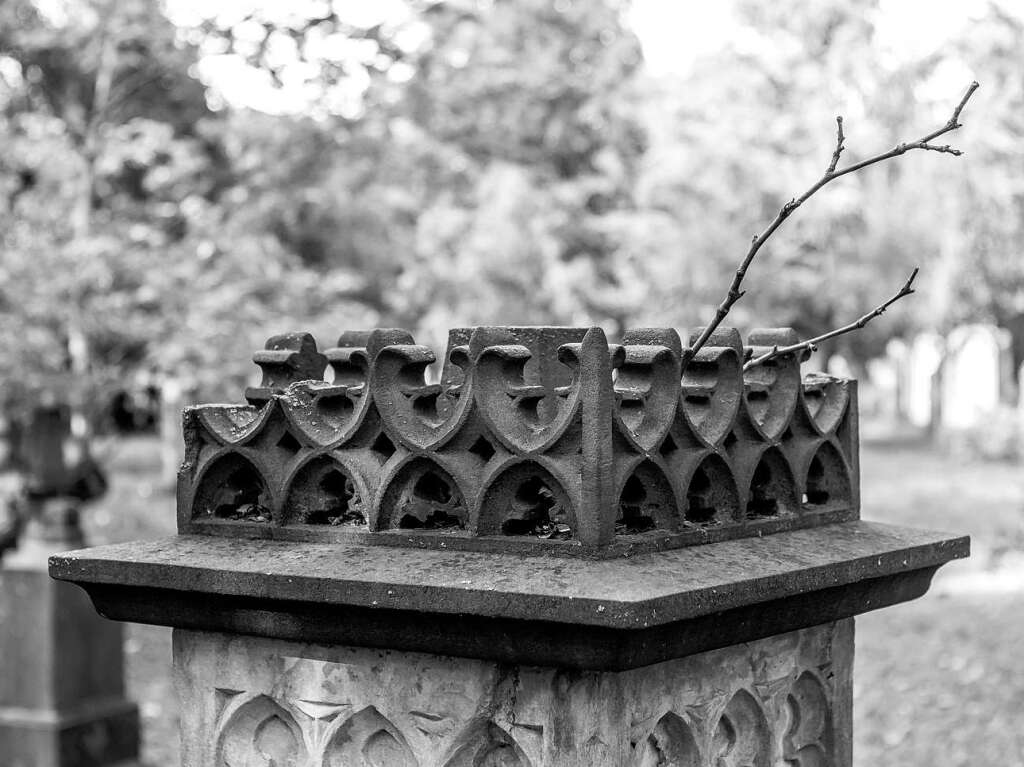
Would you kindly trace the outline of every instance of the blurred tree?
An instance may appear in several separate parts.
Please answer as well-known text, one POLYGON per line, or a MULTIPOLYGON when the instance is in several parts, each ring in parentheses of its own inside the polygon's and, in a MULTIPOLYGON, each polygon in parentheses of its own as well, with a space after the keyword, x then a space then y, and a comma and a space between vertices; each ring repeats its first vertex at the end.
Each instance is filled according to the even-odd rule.
POLYGON ((0 230, 5 251, 0 307, 7 325, 17 331, 5 346, 5 357, 19 361, 22 372, 41 374, 71 371, 84 379, 97 368, 114 367, 140 360, 145 355, 149 328, 129 296, 143 284, 148 270, 159 267, 149 246, 178 238, 180 222, 174 201, 201 190, 206 157, 194 129, 206 111, 203 88, 187 74, 195 52, 177 43, 174 27, 160 13, 156 0, 106 1, 40 5, 24 0, 13 0, 0 6, 0 56, 5 74, 0 99, 0 134, 11 150, 0 163, 6 206, 11 213, 0 230), (129 312, 135 322, 123 322, 129 312))
POLYGON ((981 321, 994 323, 1012 332, 1015 367, 1024 362, 1024 261, 1020 256, 1024 235, 1024 128, 1019 117, 1024 109, 1024 72, 1020 65, 1020 52, 1024 46, 1024 18, 993 2, 983 16, 970 26, 957 51, 968 68, 983 73, 991 96, 982 103, 984 127, 973 140, 977 147, 958 181, 957 205, 950 207, 947 241, 951 255, 948 315, 953 322, 981 321))
MULTIPOLYGON (((734 38, 683 78, 644 78, 638 42, 624 22, 626 0, 489 2, 415 0, 360 10, 343 3, 212 6, 197 28, 175 28, 157 0, 46 2, 11 0, 0 5, 0 137, 11 150, 0 156, 1 245, 0 320, 13 330, 0 343, 5 363, 42 374, 77 369, 86 380, 143 369, 203 372, 199 385, 225 394, 245 369, 250 348, 290 324, 317 330, 326 344, 344 327, 401 323, 440 344, 444 328, 465 323, 543 322, 695 326, 708 320, 749 240, 787 200, 821 175, 832 151, 835 113, 847 117, 848 157, 864 156, 945 120, 955 93, 924 89, 956 60, 998 73, 1009 93, 1021 93, 1014 54, 1021 42, 1019 21, 992 13, 959 53, 951 50, 909 64, 885 51, 876 28, 877 0, 807 4, 740 1, 734 38), (281 88, 283 115, 247 111, 196 80, 206 60, 234 53, 281 88)), ((834 346, 856 361, 876 353, 887 336, 906 328, 988 316, 1009 323, 1024 312, 1011 249, 1020 224, 1017 99, 1000 106, 1000 125, 970 165, 912 156, 834 184, 786 223, 752 267, 749 293, 729 321, 741 326, 791 324, 808 337, 855 318, 887 296, 917 262, 936 299, 912 302, 834 346)))
POLYGON ((428 289, 408 292, 407 315, 423 314, 436 333, 445 322, 433 296, 444 294, 466 322, 601 322, 620 333, 633 312, 624 278, 629 269, 621 213, 634 210, 633 181, 647 140, 635 115, 636 75, 641 58, 637 39, 623 27, 624 6, 618 3, 537 2, 435 5, 426 15, 431 31, 424 46, 410 62, 416 72, 399 107, 407 121, 451 157, 462 178, 446 187, 452 192, 427 201, 418 229, 417 259, 402 279, 428 289))
POLYGON ((531 1, 519 3, 412 3, 417 13, 399 23, 355 24, 330 5, 309 19, 273 8, 203 28, 281 82, 288 79, 273 52, 287 43, 300 59, 313 57, 318 66, 306 70, 320 106, 333 105, 330 127, 336 151, 307 181, 315 192, 271 215, 280 235, 318 266, 355 270, 368 282, 364 299, 393 322, 425 328, 435 339, 445 326, 470 322, 604 321, 621 330, 631 310, 619 293, 629 269, 623 258, 628 227, 618 214, 632 209, 633 178, 646 141, 634 113, 633 81, 641 59, 638 41, 624 26, 625 5, 615 0, 596 3, 531 1), (338 56, 324 56, 324 41, 348 40, 338 56), (354 100, 353 81, 362 89, 354 100))
MULTIPOLYGON (((921 134, 945 121, 959 93, 950 93, 940 111, 907 109, 915 85, 934 68, 934 61, 882 66, 874 24, 876 0, 834 1, 797 8, 795 3, 739 3, 735 43, 699 62, 692 74, 670 91, 658 94, 656 120, 673 128, 655 132, 640 188, 641 204, 673 219, 687 245, 685 252, 664 255, 680 263, 676 278, 658 283, 654 303, 668 324, 702 324, 710 318, 753 234, 762 230, 784 203, 804 190, 824 172, 835 143, 835 114, 846 116, 846 160, 859 159, 921 134)), ((790 325, 807 338, 851 321, 888 296, 917 262, 927 262, 939 247, 927 228, 934 225, 934 195, 919 179, 919 171, 936 158, 907 157, 842 180, 821 193, 784 224, 755 261, 746 284, 749 291, 726 324, 790 325)), ((831 346, 856 363, 878 353, 885 338, 907 326, 910 315, 902 305, 862 332, 837 339, 831 346)))
POLYGON ((252 222, 269 220, 274 200, 289 199, 289 180, 316 166, 328 141, 306 144, 297 123, 239 115, 231 122, 208 110, 205 88, 192 75, 198 52, 163 14, 157 0, 38 5, 25 0, 0 5, 0 137, 11 150, 0 157, 0 193, 8 215, 0 217, 0 319, 9 330, 0 341, 0 358, 29 380, 25 388, 60 382, 84 401, 98 385, 128 386, 133 372, 152 369, 167 377, 198 371, 196 384, 219 394, 246 369, 248 352, 290 320, 303 325, 315 312, 327 313, 329 301, 354 292, 342 275, 327 279, 306 269, 301 259, 310 249, 291 239, 304 221, 277 236, 252 222), (282 151, 300 138, 302 152, 282 151), (261 208, 248 202, 268 190, 261 208), (224 349, 240 344, 225 365, 224 349))

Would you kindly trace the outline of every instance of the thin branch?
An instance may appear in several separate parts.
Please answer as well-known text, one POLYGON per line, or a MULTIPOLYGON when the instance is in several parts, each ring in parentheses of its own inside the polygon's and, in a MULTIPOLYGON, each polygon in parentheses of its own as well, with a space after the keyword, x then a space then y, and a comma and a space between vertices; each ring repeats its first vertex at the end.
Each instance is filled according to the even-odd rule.
POLYGON ((111 29, 115 12, 114 3, 110 2, 105 6, 103 17, 99 24, 99 58, 93 88, 93 97, 86 122, 85 135, 86 151, 93 151, 95 147, 88 147, 89 142, 94 138, 104 112, 109 101, 117 67, 118 47, 119 41, 111 29))
POLYGON ((973 81, 955 108, 951 117, 943 126, 915 141, 896 145, 893 149, 839 169, 836 169, 845 139, 842 128, 842 118, 837 118, 837 144, 828 168, 823 176, 798 198, 794 198, 785 204, 764 231, 752 238, 748 251, 736 271, 727 293, 717 308, 714 318, 701 332, 693 344, 684 351, 682 360, 684 367, 708 341, 728 314, 734 304, 742 298, 745 292, 741 286, 751 263, 763 245, 791 214, 819 190, 836 179, 864 168, 902 155, 909 151, 917 149, 934 151, 959 156, 962 152, 947 145, 937 145, 930 143, 940 136, 960 128, 960 116, 968 101, 979 87, 979 83, 973 81))
POLYGON ((744 371, 780 356, 797 353, 805 350, 816 351, 819 344, 841 335, 861 329, 872 320, 885 312, 887 308, 897 301, 915 292, 912 286, 919 270, 915 268, 901 289, 886 301, 855 321, 816 337, 785 347, 774 346, 771 350, 745 363, 743 367, 744 371))
POLYGON ((837 127, 837 137, 836 148, 833 153, 831 161, 825 175, 833 174, 835 171, 842 152, 844 148, 844 144, 845 138, 843 130, 843 119, 841 115, 836 117, 837 127))
POLYGON ((141 78, 132 86, 126 87, 123 82, 116 85, 112 91, 112 95, 103 106, 97 117, 97 122, 101 123, 113 114, 115 109, 119 107, 141 91, 163 79, 167 73, 167 69, 161 64, 157 65, 158 73, 141 78))

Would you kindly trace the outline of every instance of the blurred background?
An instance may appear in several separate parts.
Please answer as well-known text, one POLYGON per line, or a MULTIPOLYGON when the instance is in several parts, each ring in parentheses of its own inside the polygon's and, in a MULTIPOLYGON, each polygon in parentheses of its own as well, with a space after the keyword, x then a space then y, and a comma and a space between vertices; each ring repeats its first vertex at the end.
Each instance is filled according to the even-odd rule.
MULTIPOLYGON (((111 489, 85 519, 93 542, 156 536, 173 530, 173 479, 180 453, 180 407, 192 401, 237 400, 254 371, 250 356, 272 334, 304 328, 329 347, 343 329, 399 325, 440 350, 450 326, 489 324, 601 324, 614 338, 629 326, 695 327, 709 320, 749 242, 785 203, 822 176, 835 145, 835 114, 845 116, 847 160, 861 159, 944 125, 972 78, 983 83, 950 140, 965 156, 916 152, 833 183, 797 212, 770 240, 747 276, 748 293, 725 322, 740 328, 790 326, 808 337, 853 320, 892 294, 918 265, 918 291, 861 331, 824 346, 808 365, 861 380, 864 517, 972 533, 973 560, 947 568, 928 599, 858 620, 857 764, 1024 764, 1024 728, 1007 725, 1007 713, 1024 708, 1018 650, 1024 645, 1024 413, 1020 373, 1024 352, 1024 7, 1015 2, 892 0, 734 0, 714 3, 607 0, 426 1, 416 0, 1 0, 0 17, 0 398, 7 413, 51 389, 74 405, 73 430, 105 467, 111 489)), ((133 626, 127 647, 131 692, 142 703, 148 764, 174 764, 176 728, 166 631, 133 626)))

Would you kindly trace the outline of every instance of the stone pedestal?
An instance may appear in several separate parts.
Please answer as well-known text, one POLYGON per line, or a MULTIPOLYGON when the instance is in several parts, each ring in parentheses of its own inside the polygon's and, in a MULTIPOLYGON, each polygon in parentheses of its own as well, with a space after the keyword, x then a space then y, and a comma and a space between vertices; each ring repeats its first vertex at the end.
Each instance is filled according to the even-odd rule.
POLYGON ((702 767, 775 767, 781 758, 801 767, 849 767, 851 738, 850 699, 854 615, 924 594, 938 565, 967 554, 967 540, 859 521, 626 558, 595 560, 338 544, 240 540, 190 535, 67 553, 51 558, 51 574, 87 588, 99 613, 115 619, 175 626, 174 660, 182 713, 184 767, 403 765, 432 766, 692 765, 702 767))
POLYGON ((48 555, 67 547, 67 543, 44 542, 28 538, 0 565, 0 763, 5 767, 104 767, 134 760, 138 753, 139 723, 136 705, 124 697, 122 626, 97 616, 87 596, 76 587, 49 579, 46 566, 48 555))
POLYGON ((51 575, 81 585, 107 618, 175 627, 175 669, 182 707, 183 767, 850 767, 853 616, 924 595, 938 566, 969 553, 967 538, 863 522, 860 518, 855 383, 820 375, 800 379, 800 361, 791 353, 745 371, 743 361, 794 343, 792 330, 752 331, 745 346, 736 331, 719 329, 700 350, 687 349, 674 329, 633 329, 611 346, 600 328, 454 328, 437 385, 423 375, 436 356, 401 330, 350 331, 322 355, 308 334, 277 335, 253 358, 265 373, 260 386, 246 390, 247 405, 201 405, 184 413, 185 459, 178 477, 178 536, 51 557, 51 575))
POLYGON ((732 767, 850 765, 851 667, 854 623, 849 619, 623 672, 595 672, 498 663, 435 655, 316 645, 176 629, 174 645, 176 687, 182 703, 183 764, 191 766, 273 764, 282 767, 369 765, 376 767, 526 767, 530 765, 605 767, 666 765, 732 767))

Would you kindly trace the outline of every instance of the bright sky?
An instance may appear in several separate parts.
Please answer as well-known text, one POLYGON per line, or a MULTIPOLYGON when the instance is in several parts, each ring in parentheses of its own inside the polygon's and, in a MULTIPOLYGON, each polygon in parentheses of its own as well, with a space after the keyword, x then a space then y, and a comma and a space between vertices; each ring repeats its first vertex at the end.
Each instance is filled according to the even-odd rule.
MULTIPOLYGON (((634 0, 628 20, 641 41, 648 70, 654 75, 685 73, 698 57, 714 51, 736 34, 732 0, 634 0)), ((928 54, 983 12, 988 0, 882 0, 877 25, 883 46, 896 58, 914 59, 928 54)), ((302 112, 315 96, 302 85, 305 74, 299 66, 285 70, 285 89, 275 89, 266 74, 247 67, 237 56, 213 55, 205 57, 200 66, 200 77, 231 103, 271 112, 302 112)), ((276 7, 301 17, 308 13, 323 13, 324 0, 291 0, 286 6, 272 0, 166 0, 174 22, 184 25, 195 24, 214 8, 221 22, 239 22, 253 7, 276 7)), ((341 7, 348 20, 363 26, 408 19, 409 11, 403 0, 347 0, 341 7)), ((355 80, 331 96, 337 101, 329 106, 343 114, 358 109, 362 84, 355 80)), ((1021 13, 1024 9, 1022 0, 1005 0, 1006 9, 1021 13)), ((325 39, 320 42, 333 50, 352 41, 325 39)), ((958 83, 965 78, 963 72, 951 73, 958 83)), ((280 50, 281 59, 290 59, 288 50, 280 50)))
MULTIPOLYGON (((733 11, 735 4, 734 0, 633 0, 630 22, 642 43, 648 68, 654 73, 684 72, 698 56, 712 52, 723 44, 735 30, 733 11)), ((877 28, 883 45, 909 59, 925 55, 956 34, 959 29, 984 12, 988 0, 881 0, 877 28)), ((1015 0, 1005 4, 1012 8, 1015 0)))

